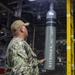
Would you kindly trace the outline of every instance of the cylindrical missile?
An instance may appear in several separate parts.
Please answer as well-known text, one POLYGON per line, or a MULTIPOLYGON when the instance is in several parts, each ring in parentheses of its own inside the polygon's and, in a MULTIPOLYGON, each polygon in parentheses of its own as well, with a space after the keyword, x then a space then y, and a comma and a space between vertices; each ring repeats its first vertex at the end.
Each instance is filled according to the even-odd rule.
POLYGON ((56 22, 56 13, 53 9, 53 4, 50 5, 50 10, 47 12, 46 19, 47 20, 46 25, 45 40, 45 52, 44 52, 46 60, 44 65, 44 69, 49 70, 54 70, 55 68, 55 53, 56 39, 56 26, 55 28, 56 22))

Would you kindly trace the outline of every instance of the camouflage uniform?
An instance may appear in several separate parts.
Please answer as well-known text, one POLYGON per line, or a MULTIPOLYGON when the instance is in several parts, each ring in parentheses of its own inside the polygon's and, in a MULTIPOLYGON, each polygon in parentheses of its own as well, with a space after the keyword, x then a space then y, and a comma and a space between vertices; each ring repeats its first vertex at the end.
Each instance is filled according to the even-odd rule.
POLYGON ((38 67, 38 63, 39 64, 42 62, 39 60, 37 60, 37 58, 36 54, 32 51, 31 47, 27 44, 28 43, 20 38, 16 38, 14 37, 9 44, 7 50, 6 57, 7 59, 6 64, 7 66, 6 67, 7 69, 10 68, 14 74, 15 75, 39 75, 38 67))

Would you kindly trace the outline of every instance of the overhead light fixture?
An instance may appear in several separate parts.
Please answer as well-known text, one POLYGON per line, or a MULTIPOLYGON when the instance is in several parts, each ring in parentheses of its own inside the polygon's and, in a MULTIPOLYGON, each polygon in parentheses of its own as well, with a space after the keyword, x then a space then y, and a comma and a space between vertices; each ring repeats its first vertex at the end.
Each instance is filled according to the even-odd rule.
POLYGON ((36 1, 34 0, 28 0, 31 1, 36 1))
POLYGON ((39 13, 37 16, 38 21, 39 20, 41 20, 41 15, 39 13))

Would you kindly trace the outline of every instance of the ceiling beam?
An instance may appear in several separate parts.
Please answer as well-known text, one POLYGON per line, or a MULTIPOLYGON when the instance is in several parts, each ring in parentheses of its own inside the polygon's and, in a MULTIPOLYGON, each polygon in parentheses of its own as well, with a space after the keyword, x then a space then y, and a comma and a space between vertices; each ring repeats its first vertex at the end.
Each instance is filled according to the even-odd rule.
POLYGON ((0 7, 1 7, 7 11, 11 13, 13 13, 13 11, 4 5, 5 4, 0 3, 0 7))
POLYGON ((8 5, 10 5, 18 3, 18 1, 11 1, 13 2, 9 2, 8 5))

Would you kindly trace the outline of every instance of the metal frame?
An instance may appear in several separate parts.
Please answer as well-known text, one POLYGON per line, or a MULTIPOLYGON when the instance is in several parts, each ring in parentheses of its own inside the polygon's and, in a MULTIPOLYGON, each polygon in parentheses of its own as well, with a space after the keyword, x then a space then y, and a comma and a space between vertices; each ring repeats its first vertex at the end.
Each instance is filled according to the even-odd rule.
POLYGON ((5 4, 0 3, 0 7, 1 7, 7 11, 11 13, 13 13, 13 11, 4 5, 5 4))
POLYGON ((67 4, 67 8, 66 6, 67 10, 67 71, 66 75, 74 75, 74 28, 73 15, 73 0, 66 0, 67 4))

